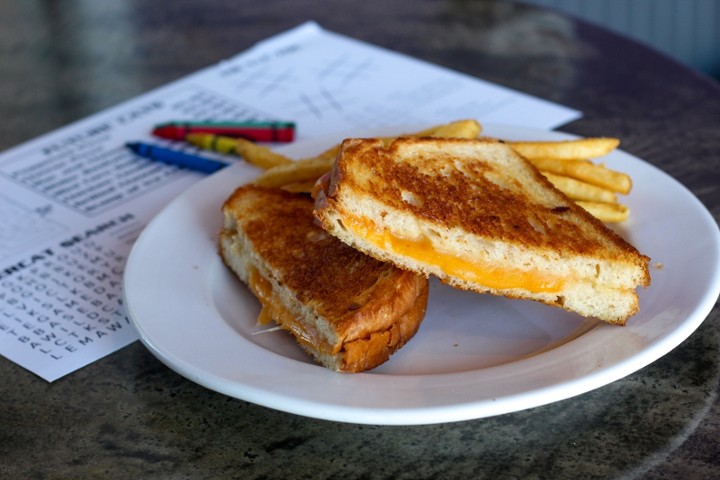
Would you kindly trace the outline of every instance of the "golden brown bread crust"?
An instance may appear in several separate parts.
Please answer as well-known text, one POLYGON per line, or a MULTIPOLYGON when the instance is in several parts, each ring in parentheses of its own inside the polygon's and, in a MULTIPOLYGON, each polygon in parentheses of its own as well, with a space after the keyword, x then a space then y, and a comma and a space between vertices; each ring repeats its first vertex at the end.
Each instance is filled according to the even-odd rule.
MULTIPOLYGON (((334 186, 341 181, 352 189, 368 190, 391 208, 406 210, 412 214, 439 224, 457 226, 472 234, 524 245, 529 248, 539 247, 562 251, 568 254, 579 253, 615 257, 619 254, 633 262, 646 263, 648 258, 640 256, 635 248, 560 192, 528 162, 524 162, 531 181, 523 183, 506 172, 499 171, 493 172, 511 185, 499 185, 487 179, 489 171, 495 168, 492 163, 480 162, 463 165, 464 171, 448 169, 442 182, 438 182, 437 172, 426 165, 434 159, 428 157, 451 144, 481 143, 506 148, 494 139, 422 139, 410 138, 397 140, 384 149, 378 141, 363 139, 349 139, 342 144, 342 155, 373 169, 373 177, 362 185, 349 169, 356 170, 359 166, 341 162, 334 171, 334 186), (420 164, 399 163, 394 160, 405 144, 420 149, 435 148, 420 164), (532 218, 541 223, 553 216, 563 222, 563 228, 554 231, 552 236, 533 227, 532 218), (404 190, 422 197, 422 203, 406 202, 401 195, 404 190), (533 184, 541 186, 540 195, 531 195, 533 184), (592 235, 588 237, 588 223, 593 225, 592 235)), ((445 163, 441 157, 438 163, 445 163)))
POLYGON ((315 225, 312 213, 313 202, 310 196, 254 186, 245 186, 236 190, 223 205, 226 220, 220 243, 220 252, 224 260, 248 284, 252 268, 256 269, 273 290, 275 297, 294 317, 283 326, 299 337, 297 329, 290 328, 293 321, 301 321, 303 330, 312 329, 312 337, 323 339, 322 345, 299 341, 300 345, 328 367, 341 371, 362 371, 378 366, 415 334, 424 315, 427 302, 428 286, 426 279, 374 259, 344 244, 315 225))
POLYGON ((648 258, 560 192, 528 162, 498 140, 476 139, 403 138, 386 147, 377 139, 349 139, 343 142, 336 164, 317 195, 315 214, 325 229, 342 240, 381 260, 427 275, 432 274, 455 287, 519 298, 528 298, 621 324, 639 309, 635 287, 649 285, 648 258), (461 278, 438 265, 437 254, 469 266, 474 271, 497 269, 527 280, 541 278, 556 286, 525 289, 520 281, 506 287, 461 278), (430 245, 434 254, 421 258, 406 255, 398 240, 415 245, 430 245))

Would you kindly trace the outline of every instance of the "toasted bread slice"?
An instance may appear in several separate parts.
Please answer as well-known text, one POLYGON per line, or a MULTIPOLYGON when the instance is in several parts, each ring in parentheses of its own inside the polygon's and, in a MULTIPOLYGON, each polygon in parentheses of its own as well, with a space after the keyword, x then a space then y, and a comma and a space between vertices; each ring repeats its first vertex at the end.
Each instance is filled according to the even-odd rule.
POLYGON ((386 147, 377 139, 348 139, 343 143, 334 167, 318 188, 315 215, 328 232, 350 245, 376 258, 420 274, 437 276, 444 282, 458 288, 538 301, 621 325, 639 309, 636 286, 649 284, 648 258, 561 193, 528 162, 501 141, 486 139, 401 138, 386 147))
POLYGON ((299 345, 325 367, 341 372, 357 372, 371 369, 383 363, 415 334, 425 314, 428 294, 428 279, 376 260, 346 245, 328 234, 314 223, 312 197, 280 190, 245 185, 237 190, 223 204, 224 227, 220 234, 219 251, 224 261, 252 291, 262 304, 259 322, 264 323, 274 320, 279 326, 293 334, 299 345))

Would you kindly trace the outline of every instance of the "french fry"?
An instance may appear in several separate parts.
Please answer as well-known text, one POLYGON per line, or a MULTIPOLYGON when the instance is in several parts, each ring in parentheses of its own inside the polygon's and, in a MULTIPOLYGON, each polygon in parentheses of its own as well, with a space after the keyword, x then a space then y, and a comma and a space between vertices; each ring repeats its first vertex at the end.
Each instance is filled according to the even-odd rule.
POLYGON ((606 155, 614 150, 620 143, 617 138, 607 137, 593 137, 561 141, 508 141, 507 143, 518 153, 528 159, 542 159, 547 158, 571 160, 572 159, 591 159, 600 157, 606 155))
POLYGON ((596 218, 606 223, 618 223, 624 221, 629 217, 630 209, 625 205, 617 203, 582 201, 574 201, 577 205, 583 208, 596 218))
MULTIPOLYGON (((435 127, 425 136, 451 138, 476 138, 481 133, 482 129, 481 125, 475 120, 460 120, 435 127)), ((421 136, 423 135, 416 134, 413 136, 421 136)))
POLYGON ((257 177, 253 183, 260 186, 271 187, 282 187, 286 185, 302 182, 314 181, 332 168, 334 158, 314 157, 276 166, 267 170, 257 177))
POLYGON ((317 155, 309 158, 303 159, 307 161, 313 159, 319 160, 322 159, 330 159, 332 162, 338 154, 341 144, 336 144, 317 155))
POLYGON ((562 192, 572 200, 580 200, 600 202, 617 203, 617 195, 612 191, 608 189, 569 177, 548 172, 541 172, 556 188, 562 192))
POLYGON ((312 193, 316 182, 314 179, 309 181, 302 181, 291 183, 286 184, 281 187, 284 190, 295 193, 312 193))
POLYGON ((561 160, 553 158, 534 158, 530 160, 539 170, 573 178, 622 194, 628 194, 632 187, 632 181, 629 175, 609 169, 602 165, 596 164, 588 160, 561 160))
POLYGON ((265 146, 259 145, 253 142, 243 138, 237 139, 236 150, 237 154, 243 157, 247 162, 264 169, 268 169, 280 165, 288 164, 293 162, 293 160, 275 152, 265 146))
MULTIPOLYGON (((420 131, 394 136, 382 137, 384 144, 387 145, 400 136, 421 137, 435 137, 458 138, 476 138, 482 130, 481 125, 475 120, 460 120, 445 124, 437 125, 420 131)), ((334 158, 339 150, 341 144, 336 144, 314 158, 324 157, 328 156, 334 158)))
POLYGON ((472 119, 460 120, 438 125, 419 131, 393 136, 383 138, 385 144, 389 144, 393 140, 400 136, 421 137, 435 137, 458 138, 475 138, 481 133, 482 129, 480 123, 472 119))

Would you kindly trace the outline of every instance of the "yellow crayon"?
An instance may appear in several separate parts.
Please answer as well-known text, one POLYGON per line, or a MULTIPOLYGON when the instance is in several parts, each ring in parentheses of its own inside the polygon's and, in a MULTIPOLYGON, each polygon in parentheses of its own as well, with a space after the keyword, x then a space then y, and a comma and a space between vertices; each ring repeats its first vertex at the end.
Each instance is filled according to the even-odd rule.
POLYGON ((249 140, 242 138, 235 138, 213 134, 201 133, 195 133, 186 135, 185 140, 190 143, 200 148, 214 151, 225 154, 233 154, 243 157, 247 162, 265 169, 267 169, 278 165, 293 162, 289 158, 272 151, 269 147, 259 145, 249 140))
POLYGON ((236 138, 204 133, 191 133, 184 138, 187 142, 203 149, 210 150, 225 154, 237 154, 237 140, 236 138))

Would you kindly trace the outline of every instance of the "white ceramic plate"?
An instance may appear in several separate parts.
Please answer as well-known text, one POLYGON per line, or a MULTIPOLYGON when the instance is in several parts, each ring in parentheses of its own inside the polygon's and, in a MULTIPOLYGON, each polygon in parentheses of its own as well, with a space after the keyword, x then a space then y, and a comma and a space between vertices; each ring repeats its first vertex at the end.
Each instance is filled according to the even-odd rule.
MULTIPOLYGON (((651 259, 652 286, 640 291, 641 310, 624 328, 602 324, 541 304, 458 291, 433 281, 427 315, 417 335, 386 364, 362 374, 338 374, 314 364, 284 331, 260 332, 255 324, 260 305, 223 265, 216 252, 216 237, 221 225, 220 205, 235 187, 257 176, 257 170, 239 163, 200 182, 172 203, 149 224, 136 243, 127 262, 124 283, 126 308, 144 343, 160 360, 183 376, 210 389, 263 406, 305 416, 345 422, 375 424, 427 424, 485 417, 525 409, 572 397, 624 377, 666 354, 690 335, 708 315, 720 292, 720 236, 714 218, 688 190, 658 169, 620 150, 605 158, 607 166, 629 173, 634 181, 633 192, 622 200, 632 208, 631 218, 617 230, 651 259)), ((510 139, 553 139, 572 138, 562 133, 486 125, 484 133, 510 139)), ((311 155, 335 142, 336 138, 290 146, 290 155, 311 155)))

